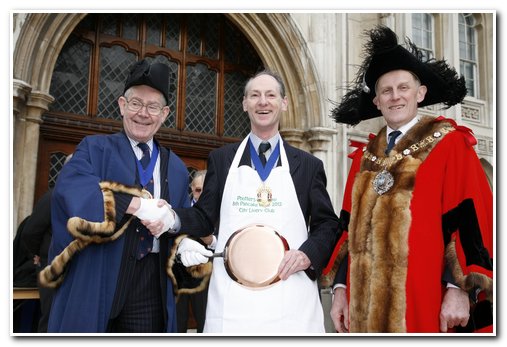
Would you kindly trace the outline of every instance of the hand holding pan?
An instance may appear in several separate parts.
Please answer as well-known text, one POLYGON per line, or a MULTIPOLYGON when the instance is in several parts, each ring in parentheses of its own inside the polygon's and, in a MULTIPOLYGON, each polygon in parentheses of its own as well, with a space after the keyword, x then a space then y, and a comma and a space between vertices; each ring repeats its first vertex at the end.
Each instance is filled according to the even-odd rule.
POLYGON ((273 228, 269 226, 258 224, 254 224, 241 229, 233 233, 226 244, 223 252, 214 254, 212 257, 223 257, 226 270, 231 279, 242 285, 252 289, 261 289, 271 285, 279 281, 278 273, 278 269, 286 251, 289 250, 288 241, 273 228))

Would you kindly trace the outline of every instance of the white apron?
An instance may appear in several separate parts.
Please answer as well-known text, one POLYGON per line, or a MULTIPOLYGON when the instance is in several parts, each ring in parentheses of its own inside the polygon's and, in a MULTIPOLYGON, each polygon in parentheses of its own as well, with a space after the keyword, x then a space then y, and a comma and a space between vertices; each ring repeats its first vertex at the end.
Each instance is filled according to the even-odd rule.
MULTIPOLYGON (((285 281, 279 281, 267 288, 253 290, 240 285, 231 279, 227 273, 222 258, 215 258, 210 282, 204 330, 205 333, 262 333, 275 334, 292 333, 296 334, 307 333, 324 333, 324 318, 317 283, 309 279, 303 270, 294 274, 285 281)), ((272 204, 265 208, 258 205, 256 197, 257 191, 262 182, 257 172, 248 165, 237 168, 248 141, 248 136, 240 145, 230 168, 224 189, 220 214, 220 224, 216 252, 221 252, 233 232, 253 223, 268 225, 276 229, 288 242, 290 249, 298 249, 307 238, 307 229, 291 176, 288 161, 281 138, 280 139, 280 154, 283 166, 273 168, 265 183, 272 191, 272 204)))

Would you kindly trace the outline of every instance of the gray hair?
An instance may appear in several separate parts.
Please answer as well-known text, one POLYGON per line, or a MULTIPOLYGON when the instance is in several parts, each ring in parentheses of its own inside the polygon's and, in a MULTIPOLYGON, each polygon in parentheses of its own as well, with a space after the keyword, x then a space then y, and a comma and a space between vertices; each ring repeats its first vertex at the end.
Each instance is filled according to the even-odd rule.
POLYGON ((277 73, 268 69, 264 69, 264 70, 258 72, 252 77, 248 79, 245 85, 244 90, 244 96, 248 95, 247 94, 248 88, 251 81, 256 78, 263 75, 267 75, 273 77, 277 82, 279 86, 279 90, 282 98, 286 97, 285 96, 285 87, 282 79, 280 75, 277 73))

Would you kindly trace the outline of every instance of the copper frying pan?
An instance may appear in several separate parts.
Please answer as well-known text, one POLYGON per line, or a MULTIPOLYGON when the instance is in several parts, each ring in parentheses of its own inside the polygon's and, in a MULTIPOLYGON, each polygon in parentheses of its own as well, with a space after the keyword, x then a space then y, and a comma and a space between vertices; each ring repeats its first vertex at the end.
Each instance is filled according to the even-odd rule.
POLYGON ((226 270, 231 279, 246 287, 254 289, 260 289, 271 285, 279 281, 278 272, 278 268, 285 253, 289 248, 288 243, 285 238, 278 233, 275 229, 269 226, 260 224, 253 224, 236 231, 231 235, 226 244, 223 252, 214 254, 212 257, 223 257, 226 270))

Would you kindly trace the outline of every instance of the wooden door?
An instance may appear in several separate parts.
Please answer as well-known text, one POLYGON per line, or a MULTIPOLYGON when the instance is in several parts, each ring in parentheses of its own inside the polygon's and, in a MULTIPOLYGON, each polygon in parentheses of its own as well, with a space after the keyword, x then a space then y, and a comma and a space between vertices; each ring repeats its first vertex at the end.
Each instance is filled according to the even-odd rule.
POLYGON ((74 152, 76 145, 75 143, 48 139, 41 137, 39 142, 39 146, 36 181, 34 196, 34 202, 37 202, 39 199, 49 188, 54 186, 59 172, 63 166, 66 156, 74 152))

